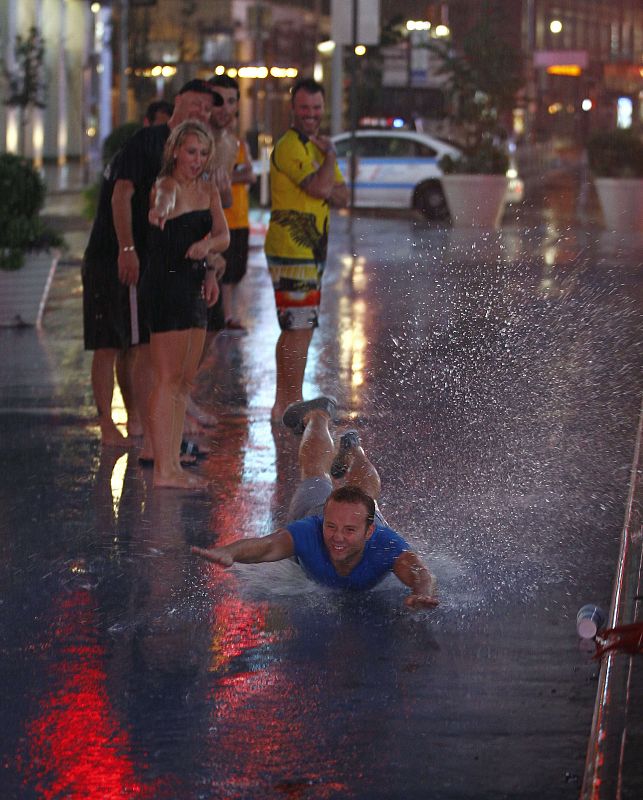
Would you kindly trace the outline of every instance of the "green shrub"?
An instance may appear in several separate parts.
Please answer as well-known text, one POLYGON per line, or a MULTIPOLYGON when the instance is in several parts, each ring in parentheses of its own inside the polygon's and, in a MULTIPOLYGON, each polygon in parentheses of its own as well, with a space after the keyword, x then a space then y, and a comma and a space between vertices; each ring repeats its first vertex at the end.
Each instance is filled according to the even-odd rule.
POLYGON ((0 269, 13 270, 22 266, 26 250, 63 244, 60 236, 46 227, 39 218, 45 199, 46 190, 44 181, 28 160, 12 154, 0 154, 0 269))
POLYGON ((82 213, 85 218, 90 221, 94 219, 97 213, 102 177, 102 176, 98 178, 91 184, 84 188, 82 193, 83 199, 83 204, 82 213))
POLYGON ((135 133, 141 128, 141 124, 133 122, 127 122, 113 129, 109 135, 105 139, 102 146, 102 157, 104 166, 110 162, 113 157, 131 137, 135 133))
POLYGON ((643 178, 643 142, 640 136, 630 130, 619 129, 611 131, 596 133, 589 140, 587 145, 589 165, 592 172, 599 177, 626 178, 643 178))
POLYGON ((443 156, 438 163, 444 174, 474 174, 505 175, 509 165, 509 159, 505 149, 489 141, 483 141, 478 146, 464 151, 462 157, 455 159, 448 155, 443 156))
MULTIPOLYGON (((140 124, 136 122, 128 122, 116 128, 105 138, 102 148, 102 155, 103 165, 107 165, 113 157, 123 146, 131 136, 141 128, 140 124)), ((97 211, 102 179, 102 174, 94 182, 83 190, 83 215, 86 219, 91 220, 95 218, 97 211)))
POLYGON ((3 223, 15 216, 34 217, 40 212, 44 204, 46 190, 44 181, 28 160, 12 154, 6 153, 0 156, 0 219, 3 223))

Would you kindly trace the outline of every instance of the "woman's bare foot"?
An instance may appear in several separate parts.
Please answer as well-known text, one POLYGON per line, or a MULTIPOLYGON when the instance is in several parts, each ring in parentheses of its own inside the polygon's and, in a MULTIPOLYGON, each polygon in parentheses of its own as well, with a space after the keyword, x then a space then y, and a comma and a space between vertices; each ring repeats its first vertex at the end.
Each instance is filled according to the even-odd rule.
POLYGON ((193 437, 203 436, 205 432, 203 428, 196 419, 186 412, 183 429, 183 435, 193 437))
POLYGON ((216 416, 202 408, 189 396, 188 397, 186 403, 186 423, 189 416, 197 425, 204 427, 214 427, 218 424, 218 420, 216 416))
POLYGON ((154 473, 153 484, 153 488, 172 488, 194 490, 203 489, 208 486, 209 481, 201 476, 187 473, 184 469, 164 475, 154 473))

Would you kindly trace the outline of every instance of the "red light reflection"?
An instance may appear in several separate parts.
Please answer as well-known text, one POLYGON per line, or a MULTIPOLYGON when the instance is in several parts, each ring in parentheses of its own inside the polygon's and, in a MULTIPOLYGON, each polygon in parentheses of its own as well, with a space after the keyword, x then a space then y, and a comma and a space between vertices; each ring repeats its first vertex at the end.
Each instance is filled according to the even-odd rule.
POLYGON ((114 800, 127 797, 160 798, 160 786, 144 786, 136 776, 128 750, 128 736, 114 716, 106 688, 103 646, 95 640, 92 623, 94 602, 89 591, 79 590, 62 599, 59 607, 54 609, 61 618, 55 634, 61 646, 59 659, 51 666, 53 690, 41 700, 37 716, 26 724, 27 754, 17 757, 25 786, 33 787, 42 799, 114 800))
POLYGON ((273 607, 245 602, 237 597, 226 597, 217 604, 213 632, 211 670, 217 674, 208 699, 211 709, 211 729, 218 732, 211 744, 213 765, 224 763, 233 768, 221 777, 213 767, 213 784, 226 791, 229 798, 243 798, 251 790, 269 783, 288 797, 310 796, 310 786, 315 785, 315 797, 324 800, 346 792, 347 786, 337 775, 337 765, 332 762, 320 763, 320 741, 324 736, 323 720, 317 715, 319 686, 309 681, 305 686, 294 682, 271 647, 291 634, 273 607), (235 670, 235 659, 243 660, 245 669, 235 670))

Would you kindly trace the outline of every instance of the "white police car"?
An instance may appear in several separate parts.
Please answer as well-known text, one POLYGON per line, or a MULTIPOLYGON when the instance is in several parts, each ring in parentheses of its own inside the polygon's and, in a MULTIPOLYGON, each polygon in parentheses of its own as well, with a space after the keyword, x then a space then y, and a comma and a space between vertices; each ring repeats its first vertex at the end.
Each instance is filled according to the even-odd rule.
MULTIPOLYGON (((416 209, 429 219, 445 219, 449 212, 441 184, 442 172, 438 165, 439 159, 448 154, 455 158, 462 154, 457 147, 445 141, 423 133, 405 130, 362 129, 355 132, 357 159, 357 171, 355 185, 355 207, 401 208, 416 209)), ((346 180, 350 182, 351 133, 342 133, 333 137, 339 165, 346 180)), ((513 167, 508 172, 509 184, 507 202, 517 202, 522 199, 523 186, 513 167)))

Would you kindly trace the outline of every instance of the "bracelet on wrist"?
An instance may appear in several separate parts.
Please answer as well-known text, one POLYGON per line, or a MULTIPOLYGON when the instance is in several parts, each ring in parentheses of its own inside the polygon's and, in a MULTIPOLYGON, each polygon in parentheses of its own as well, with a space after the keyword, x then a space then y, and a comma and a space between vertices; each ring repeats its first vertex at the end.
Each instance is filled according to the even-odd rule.
POLYGON ((135 246, 133 245, 129 245, 131 246, 125 246, 121 247, 121 251, 124 252, 134 252, 135 250, 135 246))

